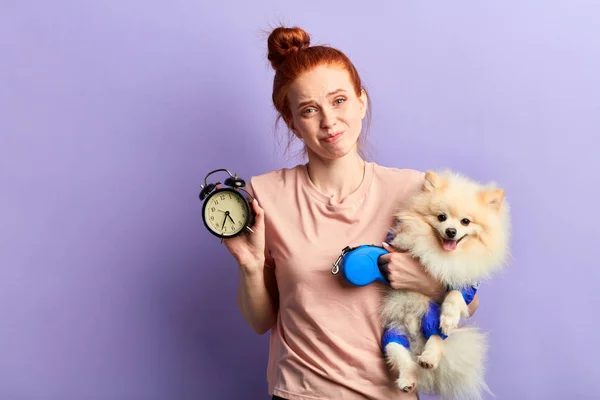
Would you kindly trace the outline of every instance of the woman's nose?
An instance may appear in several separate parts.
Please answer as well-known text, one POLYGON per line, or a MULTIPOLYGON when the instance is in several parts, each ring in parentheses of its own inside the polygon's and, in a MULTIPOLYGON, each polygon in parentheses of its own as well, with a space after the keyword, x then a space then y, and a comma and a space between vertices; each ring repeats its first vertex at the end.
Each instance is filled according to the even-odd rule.
POLYGON ((321 114, 322 118, 321 119, 321 128, 326 129, 328 129, 334 126, 336 122, 335 116, 333 112, 328 110, 323 110, 321 114))

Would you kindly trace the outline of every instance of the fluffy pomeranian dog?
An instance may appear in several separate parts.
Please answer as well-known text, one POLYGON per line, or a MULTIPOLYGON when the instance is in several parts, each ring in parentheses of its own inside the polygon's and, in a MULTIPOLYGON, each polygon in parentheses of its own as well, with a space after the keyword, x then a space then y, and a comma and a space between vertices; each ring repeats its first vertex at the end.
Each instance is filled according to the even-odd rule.
POLYGON ((395 215, 395 225, 389 235, 389 244, 398 250, 407 252, 420 261, 427 271, 446 285, 448 291, 440 307, 423 294, 391 288, 387 289, 381 311, 382 322, 385 329, 382 345, 386 360, 397 378, 396 384, 404 391, 438 395, 443 399, 481 399, 484 391, 491 393, 483 377, 488 348, 486 336, 476 328, 460 326, 461 320, 469 317, 468 304, 480 282, 493 276, 507 262, 510 227, 509 208, 503 189, 498 188, 492 183, 483 185, 452 171, 426 171, 422 186, 395 215))

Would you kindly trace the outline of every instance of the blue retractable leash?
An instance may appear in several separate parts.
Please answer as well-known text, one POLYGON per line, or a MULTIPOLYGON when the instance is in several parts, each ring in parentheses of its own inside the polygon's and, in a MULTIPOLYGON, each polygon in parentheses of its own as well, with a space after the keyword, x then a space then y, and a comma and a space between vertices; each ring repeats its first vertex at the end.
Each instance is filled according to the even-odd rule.
POLYGON ((389 280, 383 275, 378 265, 378 260, 381 255, 388 253, 383 247, 372 245, 361 245, 354 247, 346 246, 337 260, 333 263, 332 274, 336 275, 341 272, 342 275, 347 281, 356 286, 365 286, 376 281, 389 284, 389 280))

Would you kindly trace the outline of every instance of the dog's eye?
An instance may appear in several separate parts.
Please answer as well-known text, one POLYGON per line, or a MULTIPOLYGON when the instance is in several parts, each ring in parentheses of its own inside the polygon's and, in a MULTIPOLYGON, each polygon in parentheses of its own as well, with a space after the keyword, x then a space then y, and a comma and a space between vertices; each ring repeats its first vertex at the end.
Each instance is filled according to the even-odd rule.
POLYGON ((462 225, 467 226, 469 225, 471 221, 469 219, 465 218, 464 217, 461 221, 461 223, 462 225))
POLYGON ((445 214, 440 214, 442 215, 438 215, 438 217, 437 217, 440 222, 442 222, 446 221, 447 218, 445 214))

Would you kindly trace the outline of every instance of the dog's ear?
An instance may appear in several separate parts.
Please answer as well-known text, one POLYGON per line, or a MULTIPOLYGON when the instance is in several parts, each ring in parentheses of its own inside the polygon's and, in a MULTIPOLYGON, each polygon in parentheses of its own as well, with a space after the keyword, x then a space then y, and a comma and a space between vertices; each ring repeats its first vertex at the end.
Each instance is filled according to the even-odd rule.
POLYGON ((423 185, 423 190, 426 191, 431 192, 442 187, 442 182, 441 178, 433 171, 429 170, 425 173, 423 185))
POLYGON ((500 189, 491 189, 480 192, 479 197, 481 202, 485 205, 497 210, 501 208, 502 203, 504 199, 504 190, 500 189))

